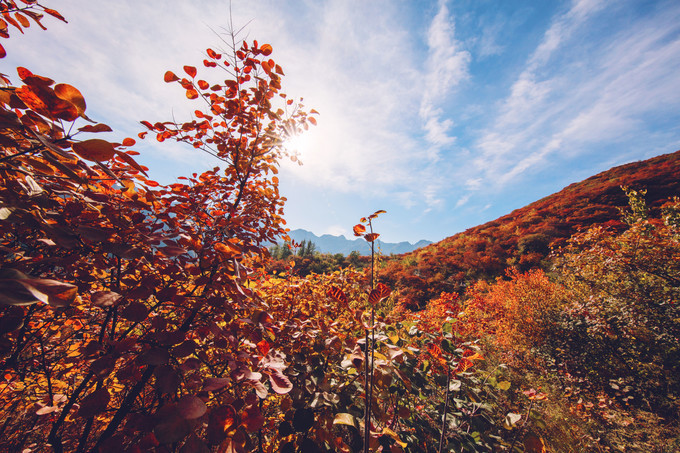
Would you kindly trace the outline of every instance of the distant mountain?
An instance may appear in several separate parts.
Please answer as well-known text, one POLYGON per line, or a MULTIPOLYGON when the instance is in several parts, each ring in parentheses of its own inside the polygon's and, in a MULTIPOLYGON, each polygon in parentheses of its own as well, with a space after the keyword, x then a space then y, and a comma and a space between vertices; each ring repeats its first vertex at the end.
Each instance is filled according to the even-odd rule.
MULTIPOLYGON (((370 246, 364 239, 360 238, 352 240, 347 239, 342 235, 337 236, 328 234, 318 236, 311 232, 303 229, 298 229, 288 232, 290 238, 296 242, 306 241, 310 241, 314 243, 318 252, 334 254, 340 253, 348 256, 352 251, 356 251, 362 255, 370 255, 370 246)), ((432 243, 431 241, 421 240, 414 244, 408 242, 388 243, 378 240, 377 244, 380 248, 381 253, 384 255, 408 253, 432 243)))
POLYGON ((657 208, 671 196, 680 196, 680 151, 616 167, 569 186, 558 192, 514 211, 493 221, 474 227, 416 251, 387 261, 379 277, 393 288, 399 289, 404 300, 413 305, 423 306, 427 301, 444 291, 462 293, 468 284, 479 279, 490 279, 503 275, 507 267, 514 266, 522 271, 548 265, 547 258, 551 250, 562 245, 577 231, 598 224, 608 223, 613 227, 621 227, 619 207, 627 207, 627 198, 620 186, 647 190, 646 201, 650 207, 657 208))

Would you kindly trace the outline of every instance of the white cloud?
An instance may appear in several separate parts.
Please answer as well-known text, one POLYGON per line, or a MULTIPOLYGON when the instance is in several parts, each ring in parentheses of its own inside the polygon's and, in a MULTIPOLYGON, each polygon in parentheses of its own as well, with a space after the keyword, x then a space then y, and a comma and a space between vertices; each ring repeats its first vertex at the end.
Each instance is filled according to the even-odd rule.
POLYGON ((457 208, 461 207, 466 204, 469 200, 471 196, 470 193, 459 198, 455 205, 455 208, 457 208))
POLYGON ((573 157, 587 152, 592 146, 603 143, 631 142, 646 134, 648 116, 668 114, 680 103, 680 92, 677 88, 677 75, 680 70, 680 39, 678 39, 680 8, 662 11, 611 35, 601 37, 602 42, 595 48, 579 40, 579 34, 606 20, 607 10, 603 10, 604 1, 580 1, 573 4, 570 10, 555 19, 540 44, 527 62, 526 68, 512 85, 509 96, 504 100, 491 126, 482 133, 476 144, 477 156, 475 160, 478 174, 486 180, 492 189, 515 182, 528 171, 534 172, 547 165, 556 153, 573 157))
POLYGON ((456 86, 469 77, 470 53, 461 49, 461 43, 455 39, 455 25, 452 18, 445 0, 440 0, 438 11, 431 23, 427 35, 427 42, 429 50, 426 66, 426 72, 423 77, 425 85, 420 106, 420 116, 423 122, 427 141, 431 147, 427 157, 435 162, 438 158, 438 152, 441 147, 453 144, 456 138, 448 135, 453 123, 450 119, 442 118, 443 113, 440 107, 456 86))
POLYGON ((348 230, 344 227, 340 225, 332 225, 328 227, 327 227, 325 231, 321 234, 329 234, 335 236, 345 236, 348 234, 348 230))

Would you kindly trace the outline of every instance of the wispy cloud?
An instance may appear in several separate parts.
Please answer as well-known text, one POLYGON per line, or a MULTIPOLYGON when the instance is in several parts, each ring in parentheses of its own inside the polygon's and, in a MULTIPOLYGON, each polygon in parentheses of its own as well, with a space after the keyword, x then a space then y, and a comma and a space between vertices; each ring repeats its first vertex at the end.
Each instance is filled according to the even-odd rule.
POLYGON ((455 143, 455 137, 448 134, 454 122, 448 118, 441 118, 445 115, 441 107, 442 103, 446 101, 453 89, 469 76, 469 70, 470 56, 469 52, 461 48, 461 43, 455 39, 455 25, 445 0, 440 0, 438 10, 429 27, 427 35, 428 53, 426 64, 426 71, 422 78, 425 85, 420 106, 420 116, 423 121, 426 139, 430 146, 427 158, 437 161, 439 150, 444 146, 455 143))
POLYGON ((614 143, 633 139, 635 134, 645 134, 645 115, 657 115, 680 103, 680 94, 677 89, 677 74, 680 69, 679 8, 660 11, 611 36, 601 36, 598 47, 589 46, 578 38, 580 32, 606 17, 605 2, 585 0, 573 3, 569 10, 555 18, 538 47, 528 60, 525 69, 513 84, 509 95, 503 102, 493 123, 478 139, 476 164, 480 174, 494 187, 509 184, 528 171, 536 171, 549 163, 549 158, 557 153, 573 156, 588 152, 590 146, 600 143, 614 143))
MULTIPOLYGON (((558 160, 566 165, 592 157, 612 165, 628 159, 645 157, 680 146, 678 119, 680 59, 680 4, 673 0, 653 0, 643 9, 633 0, 584 0, 517 7, 514 2, 500 2, 493 12, 470 4, 476 3, 429 0, 415 5, 410 2, 328 0, 288 2, 277 0, 232 1, 235 25, 245 25, 248 38, 273 44, 275 61, 285 68, 284 91, 293 97, 304 96, 305 105, 320 111, 319 124, 308 132, 302 152, 303 167, 285 162, 281 171, 282 187, 297 190, 287 209, 298 217, 290 222, 303 227, 320 211, 326 212, 330 202, 338 212, 319 222, 317 231, 337 231, 336 225, 355 222, 355 213, 347 220, 347 211, 362 203, 391 202, 406 220, 393 222, 412 240, 428 235, 410 231, 417 222, 450 231, 452 219, 485 212, 484 216, 505 214, 501 193, 534 190, 531 182, 558 160)), ((56 7, 71 23, 47 22, 47 33, 35 27, 2 42, 8 52, 2 72, 19 65, 79 88, 86 97, 90 116, 115 128, 110 140, 136 135, 142 128, 137 121, 185 120, 196 107, 177 87, 161 82, 167 69, 181 73, 183 64, 195 64, 203 74, 212 74, 200 67, 206 47, 218 47, 220 33, 229 21, 230 0, 197 3, 168 0, 161 6, 126 0, 111 2, 71 0, 56 7)), ((178 175, 212 166, 208 157, 184 146, 147 140, 139 143, 140 161, 152 167, 152 176, 166 183, 178 175)), ((560 169, 555 180, 568 171, 560 169)))

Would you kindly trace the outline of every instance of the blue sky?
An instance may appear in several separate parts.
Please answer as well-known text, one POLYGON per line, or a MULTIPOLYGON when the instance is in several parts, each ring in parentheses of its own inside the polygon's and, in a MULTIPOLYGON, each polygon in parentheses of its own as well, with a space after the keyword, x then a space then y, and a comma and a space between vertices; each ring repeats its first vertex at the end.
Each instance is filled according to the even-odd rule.
MULTIPOLYGON (((385 242, 438 240, 500 216, 608 168, 680 149, 680 2, 628 0, 520 1, 290 0, 232 0, 233 22, 247 25, 248 38, 273 44, 275 60, 285 69, 284 91, 320 112, 319 124, 293 144, 305 165, 282 161, 281 190, 288 199, 286 214, 289 227, 349 236, 359 218, 381 208, 387 211, 375 224, 385 242)), ((69 25, 46 19, 47 33, 33 26, 23 35, 11 30, 12 38, 3 42, 9 56, 0 61, 0 71, 16 78, 16 65, 80 88, 88 102, 88 116, 115 128, 106 138, 117 140, 141 132, 140 120, 163 121, 176 117, 186 119, 194 109, 177 87, 163 84, 163 73, 168 69, 180 72, 183 64, 200 66, 206 47, 219 47, 218 35, 229 21, 228 0, 194 1, 167 0, 163 2, 68 0, 49 3, 69 20, 69 25)), ((182 175, 212 167, 214 163, 189 147, 146 140, 136 147, 153 178, 168 184, 182 175)))

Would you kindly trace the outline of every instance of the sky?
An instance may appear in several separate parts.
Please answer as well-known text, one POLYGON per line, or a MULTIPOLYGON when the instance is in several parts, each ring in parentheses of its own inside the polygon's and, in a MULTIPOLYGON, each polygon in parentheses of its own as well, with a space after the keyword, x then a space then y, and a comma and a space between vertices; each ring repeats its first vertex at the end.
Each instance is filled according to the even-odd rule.
MULTIPOLYGON (((11 39, 1 40, 9 56, 0 61, 0 70, 17 83, 16 66, 76 87, 86 96, 88 116, 115 129, 99 137, 115 141, 145 130, 138 121, 187 120, 195 109, 178 86, 162 82, 166 69, 180 73, 183 65, 194 65, 209 79, 201 64, 207 47, 218 49, 230 23, 243 30, 241 37, 273 45, 272 58, 284 68, 283 91, 319 112, 317 125, 288 145, 299 153, 303 164, 282 160, 279 186, 286 199, 286 226, 348 237, 360 218, 380 209, 388 211, 375 221, 375 229, 386 242, 438 240, 499 217, 610 167, 680 150, 680 1, 578 0, 568 1, 494 0, 231 0, 160 1, 44 0, 45 5, 59 11, 70 23, 45 18, 46 32, 34 25, 22 34, 10 29, 11 39)), ((138 161, 150 168, 150 176, 161 183, 173 183, 177 177, 214 167, 215 161, 188 146, 146 139, 137 144, 138 161)))

